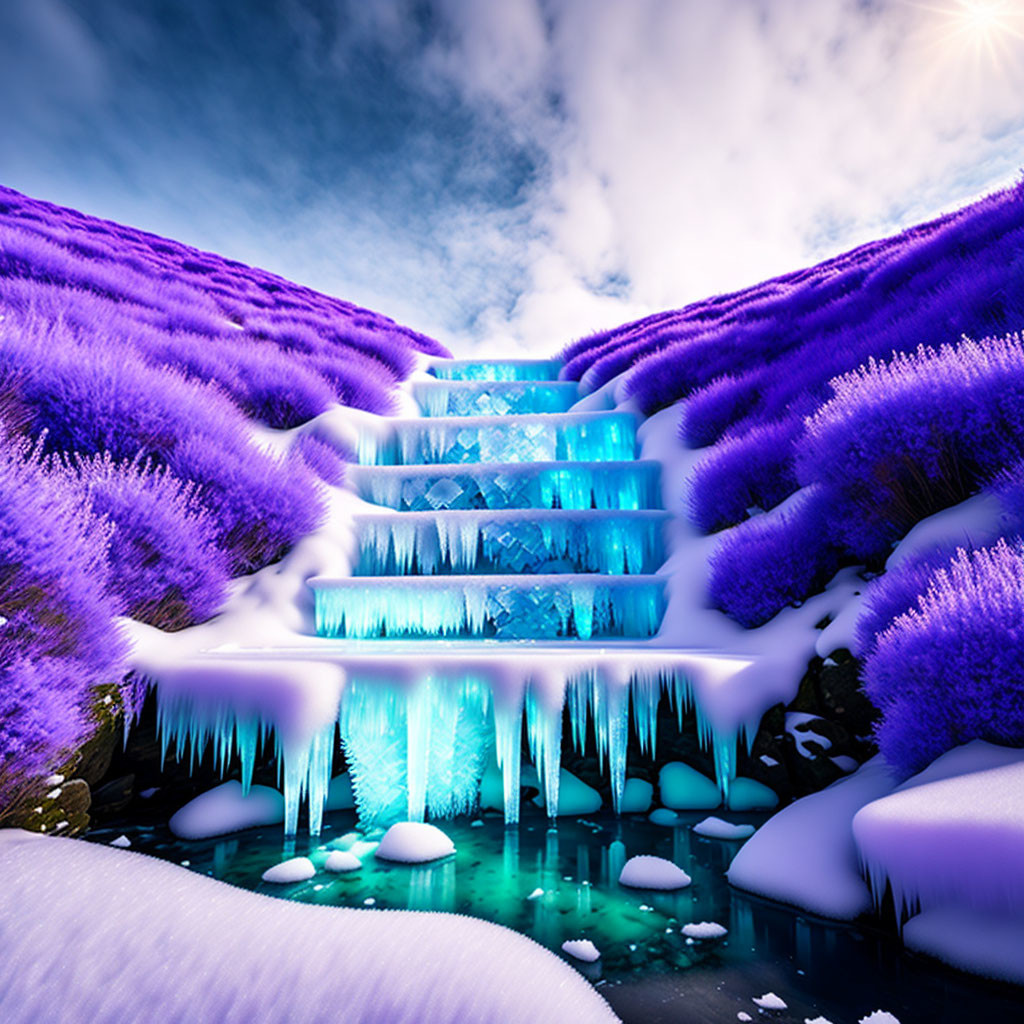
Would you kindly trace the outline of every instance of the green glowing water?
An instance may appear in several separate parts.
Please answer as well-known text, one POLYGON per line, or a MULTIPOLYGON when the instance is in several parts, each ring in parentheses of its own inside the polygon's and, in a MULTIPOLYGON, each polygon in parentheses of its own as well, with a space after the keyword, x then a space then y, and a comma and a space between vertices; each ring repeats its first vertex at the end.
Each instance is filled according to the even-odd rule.
MULTIPOLYGON (((281 898, 324 905, 455 912, 479 917, 517 930, 559 954, 564 940, 589 938, 603 954, 596 964, 572 963, 595 984, 625 1021, 735 1021, 740 1010, 760 1019, 752 998, 774 990, 791 1008, 773 1019, 798 1021, 822 1015, 833 1022, 854 1021, 880 1007, 894 1013, 902 1023, 1024 1018, 1024 993, 963 977, 903 954, 894 936, 817 921, 730 890, 724 873, 740 844, 696 837, 690 829, 704 815, 681 816, 682 824, 672 829, 654 825, 643 816, 562 819, 554 829, 531 806, 519 828, 506 829, 500 816, 439 823, 457 846, 452 858, 413 867, 376 860, 372 852, 379 835, 358 832, 353 812, 330 813, 321 839, 284 842, 279 827, 251 830, 218 839, 190 842, 175 839, 163 824, 122 823, 89 833, 89 840, 108 842, 123 831, 137 849, 244 888, 281 898), (674 893, 627 889, 616 881, 626 858, 642 853, 667 857, 694 877, 692 886, 674 893), (319 870, 311 880, 284 886, 261 882, 261 873, 282 859, 307 854, 319 870), (348 848, 364 862, 360 871, 338 875, 322 870, 329 852, 348 848), (729 930, 721 940, 688 940, 681 930, 687 923, 717 922, 729 930)), ((729 815, 732 819, 760 823, 758 815, 729 815)))

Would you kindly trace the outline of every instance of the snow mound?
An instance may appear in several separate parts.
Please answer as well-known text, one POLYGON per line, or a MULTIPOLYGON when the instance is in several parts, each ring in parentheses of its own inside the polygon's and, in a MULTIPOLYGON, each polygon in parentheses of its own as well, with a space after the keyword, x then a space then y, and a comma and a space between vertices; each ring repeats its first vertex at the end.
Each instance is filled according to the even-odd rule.
POLYGON ((455 848, 451 839, 440 829, 430 824, 421 822, 398 822, 391 826, 385 834, 375 852, 375 856, 381 859, 406 863, 421 863, 436 860, 455 853, 455 848))
POLYGON ((707 810, 717 808, 721 802, 721 794, 715 782, 687 764, 680 762, 671 762, 664 765, 659 774, 659 788, 661 801, 664 806, 676 810, 707 810))
POLYGON ((735 856, 727 873, 731 885, 835 919, 850 920, 871 909, 870 893, 860 874, 857 854, 851 827, 854 814, 864 805, 890 791, 893 783, 881 759, 875 758, 856 772, 824 790, 794 802, 766 822, 735 856))
POLYGON ((261 876, 263 881, 278 884, 288 884, 307 880, 316 874, 315 866, 309 858, 302 856, 284 861, 266 870, 261 876))
POLYGON ((898 909, 930 909, 953 904, 982 910, 1024 913, 1024 875, 1019 868, 1024 861, 1024 752, 976 741, 949 751, 890 795, 862 807, 853 820, 853 833, 877 899, 889 883, 898 909))
POLYGON ((728 933, 728 929, 716 922, 700 922, 698 923, 688 923, 681 928, 681 933, 690 938, 699 939, 714 939, 723 937, 728 933))
POLYGON ((624 786, 620 809, 620 813, 644 813, 649 810, 653 797, 653 785, 643 779, 632 777, 627 779, 624 786))
POLYGON ((755 780, 743 777, 738 777, 730 783, 727 805, 730 811, 739 812, 774 809, 779 804, 779 799, 774 790, 755 780))
POLYGON ((325 870, 330 872, 341 873, 349 872, 357 870, 362 867, 362 862, 350 850, 333 850, 328 856, 324 866, 325 870))
POLYGON ((760 997, 754 997, 752 1001, 757 1005, 763 1009, 772 1010, 784 1010, 788 1008, 788 1004, 773 992, 769 992, 760 997))
POLYGON ((110 841, 111 846, 119 848, 129 848, 131 845, 130 839, 125 835, 123 834, 110 841))
POLYGON ((599 959, 601 954, 597 947, 589 940, 580 939, 576 940, 569 940, 563 943, 561 947, 564 952, 573 957, 579 960, 590 963, 599 959))
MULTIPOLYGON (((557 816, 576 816, 594 813, 600 809, 603 802, 600 793, 566 770, 561 768, 559 775, 559 786, 557 816)), ((534 804, 539 807, 544 807, 543 793, 534 799, 534 804)))
POLYGON ((234 780, 222 784, 196 797, 177 811, 171 818, 169 824, 171 831, 180 838, 194 840, 217 836, 257 826, 280 824, 284 819, 284 800, 280 793, 268 786, 252 785, 247 795, 243 796, 241 783, 234 780))
POLYGON ((945 907, 922 912, 905 923, 902 935, 905 945, 909 948, 936 958, 953 967, 998 980, 1024 986, 1024 922, 1019 915, 988 912, 959 907, 945 907))
POLYGON ((72 839, 41 837, 0 829, 0 874, 7 882, 0 905, 0 934, 4 934, 4 956, 0 958, 0 1019, 11 1024, 70 1018, 61 1012, 73 1007, 75 1019, 100 1024, 152 1021, 157 1007, 160 1019, 213 1024, 250 1024, 257 1021, 323 1019, 329 1013, 364 1022, 452 1024, 484 1020, 549 1024, 608 1022, 617 1019, 597 993, 569 964, 526 937, 487 922, 449 914, 400 911, 381 913, 291 902, 248 892, 151 857, 72 839), (61 978, 60 1006, 54 1004, 54 988, 38 979, 61 978))
POLYGON ((858 1024, 900 1024, 899 1020, 891 1013, 879 1009, 864 1017, 859 1020, 858 1024))
POLYGON ((684 870, 670 861, 660 857, 648 855, 640 855, 630 858, 624 865, 619 876, 619 883, 634 888, 641 888, 671 890, 683 888, 691 884, 692 879, 684 870))
POLYGON ((714 816, 710 816, 693 826, 693 831, 697 834, 706 838, 712 838, 726 840, 738 840, 747 838, 755 833, 754 825, 747 824, 734 824, 714 816))

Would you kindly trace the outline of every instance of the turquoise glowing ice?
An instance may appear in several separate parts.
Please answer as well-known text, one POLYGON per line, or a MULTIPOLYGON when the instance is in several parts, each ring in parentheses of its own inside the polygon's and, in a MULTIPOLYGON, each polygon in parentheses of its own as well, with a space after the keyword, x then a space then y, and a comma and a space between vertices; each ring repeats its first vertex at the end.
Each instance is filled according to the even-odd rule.
POLYGON ((631 413, 607 412, 558 413, 500 417, 442 417, 392 421, 381 435, 368 432, 361 435, 358 444, 358 462, 363 465, 402 465, 436 463, 452 464, 486 462, 510 463, 544 461, 611 461, 632 459, 635 455, 635 419, 631 413))
POLYGON ((500 361, 484 360, 439 360, 431 365, 428 371, 438 379, 488 381, 555 381, 562 364, 559 360, 531 360, 525 359, 500 361))
POLYGON ((426 417, 505 415, 524 413, 560 413, 568 411, 579 397, 579 388, 575 382, 496 381, 490 382, 439 380, 414 384, 412 390, 413 397, 426 417))
POLYGON ((388 466, 350 466, 345 481, 363 500, 400 511, 417 511, 455 509, 607 509, 630 510, 660 508, 659 464, 652 461, 550 462, 495 464, 388 466))
POLYGON ((360 546, 356 576, 463 573, 651 573, 665 560, 662 533, 668 513, 655 510, 616 512, 600 510, 571 511, 530 509, 497 511, 468 510, 419 513, 358 515, 355 522, 360 546))
POLYGON ((315 596, 315 613, 318 636, 357 639, 419 637, 479 637, 546 639, 561 637, 649 637, 657 631, 664 609, 664 580, 661 576, 553 575, 523 575, 519 576, 327 578, 315 577, 309 581, 315 596))

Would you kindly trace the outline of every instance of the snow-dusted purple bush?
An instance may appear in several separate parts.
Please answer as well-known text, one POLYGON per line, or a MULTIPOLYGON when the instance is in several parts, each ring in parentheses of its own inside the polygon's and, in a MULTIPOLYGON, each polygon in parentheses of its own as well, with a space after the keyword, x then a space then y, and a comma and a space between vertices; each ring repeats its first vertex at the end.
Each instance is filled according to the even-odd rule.
POLYGON ((712 605, 749 628, 763 624, 785 607, 820 589, 839 568, 839 550, 820 540, 826 511, 825 496, 821 488, 808 488, 770 513, 757 516, 722 534, 709 563, 709 593, 712 605))
POLYGON ((45 451, 90 456, 108 453, 116 462, 141 458, 169 468, 179 480, 195 482, 217 525, 218 543, 228 551, 233 573, 252 571, 279 558, 297 539, 315 527, 323 508, 308 473, 298 461, 281 462, 259 449, 251 442, 244 417, 218 386, 190 381, 177 371, 119 357, 117 348, 80 342, 62 323, 8 318, 0 327, 0 347, 31 416, 32 433, 46 432, 45 451))
POLYGON ((703 531, 712 532, 744 521, 752 507, 766 510, 779 503, 796 489, 797 485, 791 452, 794 435, 802 431, 802 424, 784 421, 757 427, 742 435, 724 439, 713 447, 695 466, 691 480, 689 500, 691 517, 703 531))
POLYGON ((823 484, 829 490, 829 535, 859 558, 876 558, 920 519, 964 499, 1006 466, 1024 457, 1024 345, 1018 336, 916 350, 882 363, 874 362, 832 381, 833 397, 810 418, 797 450, 797 475, 802 484, 823 484))
POLYGON ((118 464, 108 455, 77 459, 64 468, 87 493, 93 512, 104 517, 112 526, 109 549, 109 586, 128 616, 166 630, 177 630, 212 617, 225 598, 230 567, 226 553, 218 546, 215 520, 200 502, 196 485, 175 478, 167 468, 150 468, 140 458, 118 464))
POLYGON ((876 736, 883 755, 904 777, 914 774, 948 749, 975 739, 1011 746, 1024 746, 1024 550, 1020 542, 999 541, 994 546, 970 552, 961 550, 946 566, 934 569, 914 607, 899 616, 881 633, 863 667, 865 691, 882 713, 876 736))
POLYGON ((46 473, 37 450, 31 451, 24 441, 0 442, 0 812, 22 798, 92 731, 90 700, 94 686, 120 681, 127 649, 113 619, 122 609, 108 587, 107 545, 111 529, 89 509, 86 496, 63 476, 46 473))

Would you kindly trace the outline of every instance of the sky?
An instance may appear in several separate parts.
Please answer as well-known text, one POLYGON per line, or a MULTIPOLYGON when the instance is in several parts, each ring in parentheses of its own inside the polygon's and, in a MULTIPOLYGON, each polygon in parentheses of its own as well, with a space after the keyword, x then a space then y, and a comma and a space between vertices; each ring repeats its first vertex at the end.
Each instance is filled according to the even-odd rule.
POLYGON ((449 344, 458 353, 551 353, 578 336, 795 269, 931 216, 1016 179, 1024 165, 1024 0, 179 0, 1 0, 0 22, 0 182, 34 196, 147 229, 259 266, 390 315, 449 344))

